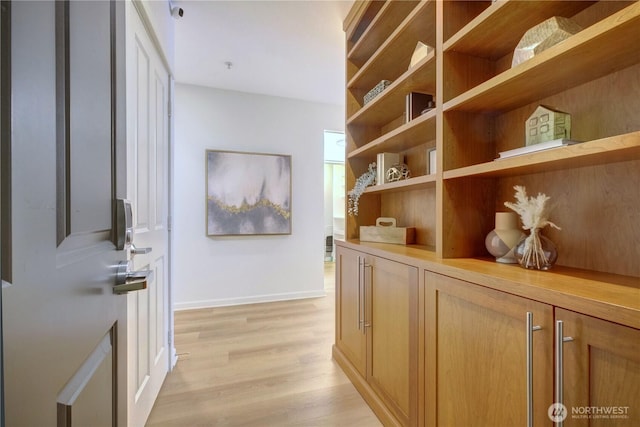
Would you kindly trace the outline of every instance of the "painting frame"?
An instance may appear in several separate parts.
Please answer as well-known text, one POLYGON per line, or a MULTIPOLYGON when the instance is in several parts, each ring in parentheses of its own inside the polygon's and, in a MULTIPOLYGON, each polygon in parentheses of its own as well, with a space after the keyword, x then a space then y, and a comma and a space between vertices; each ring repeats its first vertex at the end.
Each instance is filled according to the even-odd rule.
POLYGON ((205 228, 207 237, 288 235, 292 234, 291 202, 292 192, 292 155, 207 149, 205 153, 205 228))

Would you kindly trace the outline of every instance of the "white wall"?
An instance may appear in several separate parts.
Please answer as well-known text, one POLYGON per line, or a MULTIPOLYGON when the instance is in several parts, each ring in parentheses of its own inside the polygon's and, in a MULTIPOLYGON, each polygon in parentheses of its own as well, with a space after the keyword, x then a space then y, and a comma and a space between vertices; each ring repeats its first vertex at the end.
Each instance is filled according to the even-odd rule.
POLYGON ((324 295, 323 286, 324 227, 323 210, 323 130, 344 128, 344 107, 180 84, 176 84, 175 99, 174 196, 173 244, 174 252, 174 308, 181 309, 308 297, 324 295), (292 234, 280 236, 207 237, 205 227, 205 149, 287 154, 292 155, 292 234))

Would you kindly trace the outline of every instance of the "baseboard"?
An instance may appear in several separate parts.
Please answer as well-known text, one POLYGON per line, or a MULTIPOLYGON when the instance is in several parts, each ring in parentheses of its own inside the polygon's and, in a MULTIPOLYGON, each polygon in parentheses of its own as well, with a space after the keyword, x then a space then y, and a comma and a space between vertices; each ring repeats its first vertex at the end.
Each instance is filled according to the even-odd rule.
POLYGON ((249 304, 290 300, 325 297, 326 293, 325 290, 319 290, 317 291, 311 291, 261 295, 246 297, 223 299, 206 300, 178 303, 174 303, 174 311, 190 310, 195 309, 229 306, 249 304))

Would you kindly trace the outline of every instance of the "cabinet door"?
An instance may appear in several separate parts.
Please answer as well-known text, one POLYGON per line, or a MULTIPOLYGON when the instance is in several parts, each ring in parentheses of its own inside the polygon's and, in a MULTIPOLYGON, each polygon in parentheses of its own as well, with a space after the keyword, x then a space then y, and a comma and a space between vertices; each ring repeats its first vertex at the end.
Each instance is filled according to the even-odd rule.
POLYGON ((567 417, 564 422, 564 426, 614 426, 619 427, 640 425, 640 330, 634 329, 584 315, 556 308, 556 319, 564 322, 563 335, 574 339, 563 344, 563 383, 564 404, 567 409, 567 417))
POLYGON ((527 426, 527 377, 526 312, 533 312, 533 325, 542 327, 533 333, 532 361, 533 365, 533 425, 551 426, 546 410, 552 402, 553 382, 553 310, 551 306, 427 271, 425 275, 426 299, 425 311, 426 353, 425 386, 426 390, 425 414, 428 426, 527 426))
POLYGON ((358 260, 364 258, 362 253, 338 246, 336 251, 336 346, 353 365, 364 378, 366 374, 366 337, 364 333, 364 325, 360 324, 360 319, 364 319, 363 297, 364 289, 364 280, 358 260))
POLYGON ((369 360, 367 381, 402 425, 415 425, 417 420, 418 318, 418 269, 408 265, 373 256, 371 260, 372 268, 366 268, 367 299, 366 303, 367 309, 366 313, 369 360))

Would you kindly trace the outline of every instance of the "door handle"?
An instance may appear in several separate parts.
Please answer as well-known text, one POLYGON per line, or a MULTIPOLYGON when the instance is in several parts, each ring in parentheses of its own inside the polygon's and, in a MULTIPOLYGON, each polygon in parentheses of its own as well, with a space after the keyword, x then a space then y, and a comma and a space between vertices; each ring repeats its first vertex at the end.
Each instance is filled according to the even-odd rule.
POLYGON ((361 319, 361 308, 362 286, 362 260, 361 256, 358 256, 358 274, 357 279, 358 287, 357 310, 357 330, 361 330, 363 322, 361 319))
POLYGON ((367 322, 367 291, 366 270, 369 267, 372 274, 373 270, 373 266, 371 264, 367 264, 366 260, 363 256, 363 268, 362 266, 363 272, 363 334, 366 334, 366 328, 371 328, 371 322, 367 322))
POLYGON ((114 294, 120 295, 135 291, 143 290, 147 288, 147 279, 141 280, 134 280, 130 281, 128 280, 123 284, 115 286, 113 290, 114 294))
POLYGON ((130 263, 127 261, 121 261, 117 267, 116 276, 116 284, 113 289, 114 294, 125 294, 129 292, 142 290, 147 288, 149 283, 153 277, 153 270, 130 271, 130 263))
POLYGON ((151 253, 152 249, 151 247, 139 248, 135 247, 135 246, 132 242, 130 246, 130 251, 131 255, 135 255, 151 253))
MULTIPOLYGON (((555 348, 555 392, 556 390, 555 404, 563 405, 563 376, 564 360, 563 343, 574 341, 573 337, 564 337, 563 320, 556 320, 556 333, 555 340, 556 338, 555 348)), ((556 427, 563 427, 563 421, 556 421, 556 427)))
POLYGON ((527 390, 527 427, 533 427, 533 349, 533 332, 543 329, 538 325, 534 326, 533 321, 533 312, 526 312, 526 350, 527 390))

